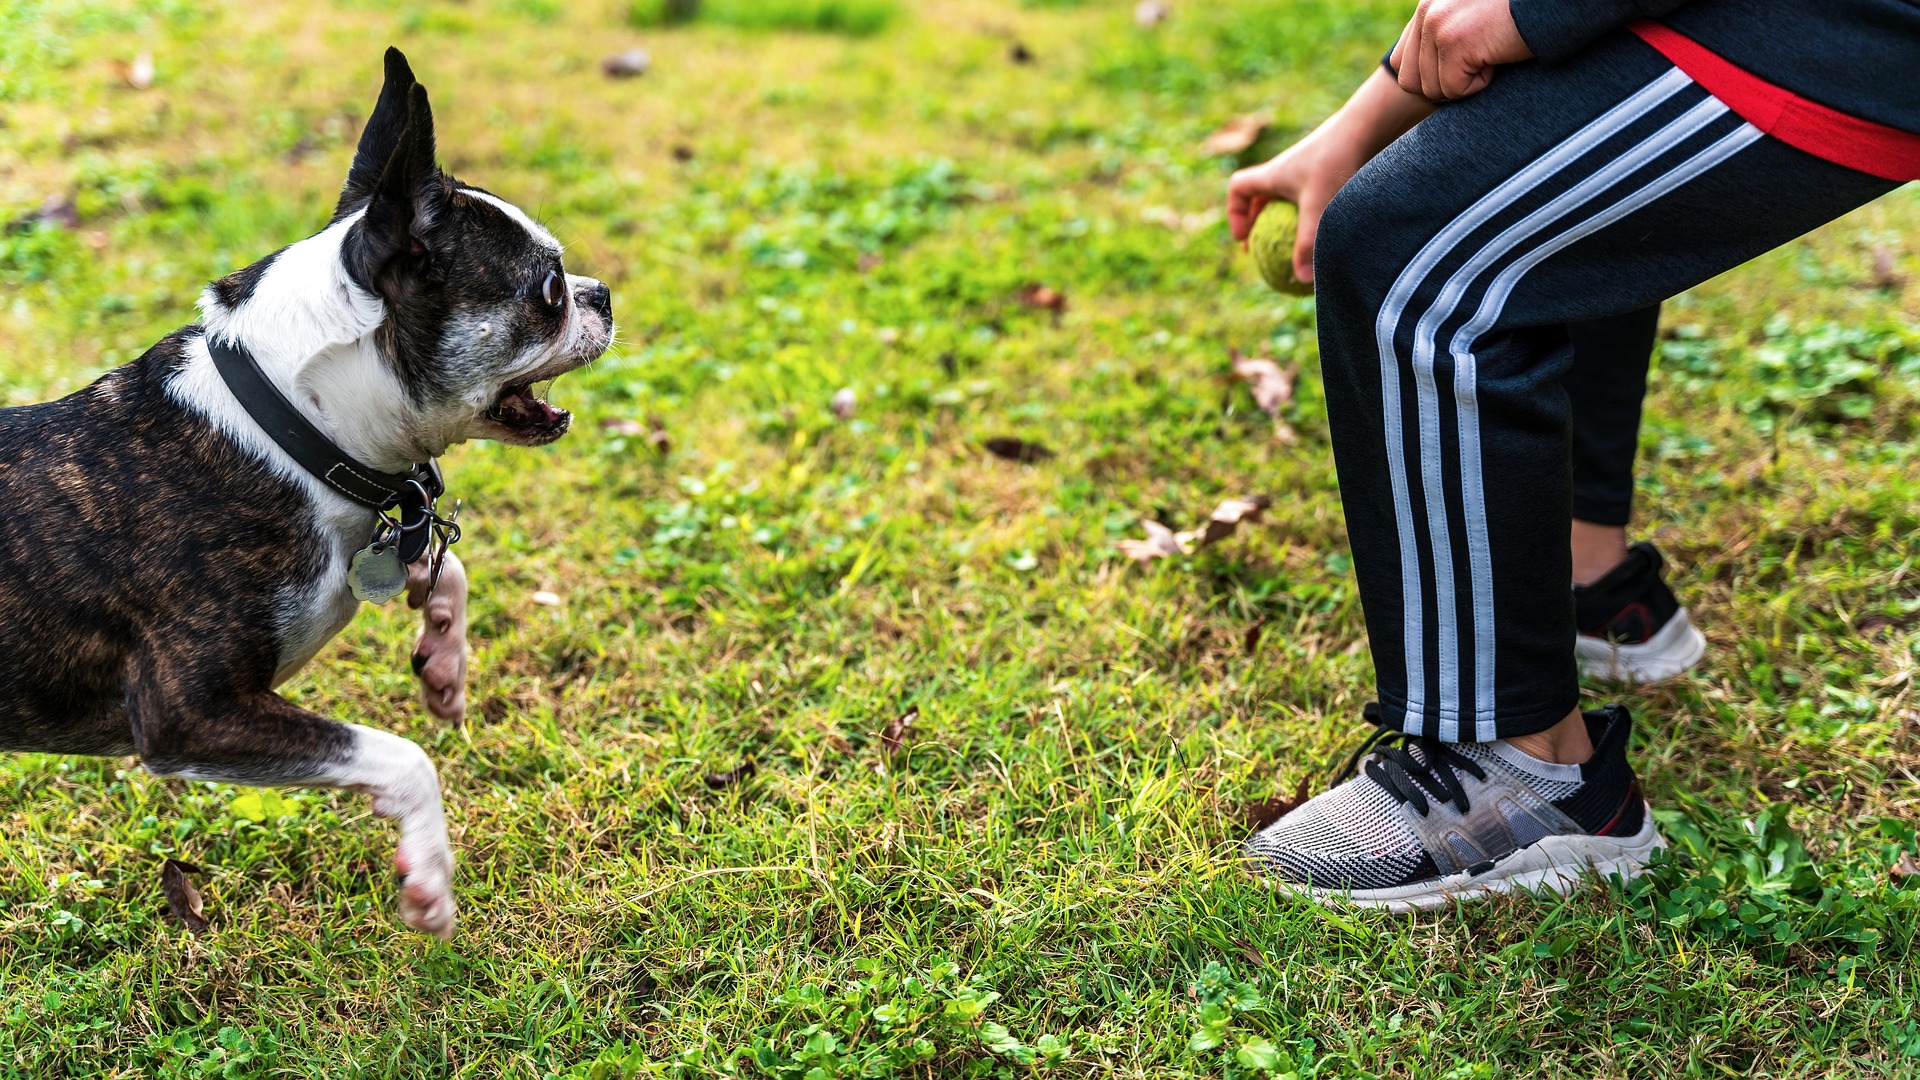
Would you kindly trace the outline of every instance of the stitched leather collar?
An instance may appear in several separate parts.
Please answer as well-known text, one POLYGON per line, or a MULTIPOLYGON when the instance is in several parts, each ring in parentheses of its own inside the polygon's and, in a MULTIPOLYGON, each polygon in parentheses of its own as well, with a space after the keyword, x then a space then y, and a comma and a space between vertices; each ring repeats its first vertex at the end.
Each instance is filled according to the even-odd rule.
POLYGON ((311 474, 342 495, 371 510, 383 512, 401 504, 417 485, 427 507, 444 492, 444 483, 436 462, 430 460, 401 475, 371 469, 345 452, 301 414, 265 376, 252 354, 237 343, 208 336, 205 340, 214 365, 241 405, 277 445, 311 474))

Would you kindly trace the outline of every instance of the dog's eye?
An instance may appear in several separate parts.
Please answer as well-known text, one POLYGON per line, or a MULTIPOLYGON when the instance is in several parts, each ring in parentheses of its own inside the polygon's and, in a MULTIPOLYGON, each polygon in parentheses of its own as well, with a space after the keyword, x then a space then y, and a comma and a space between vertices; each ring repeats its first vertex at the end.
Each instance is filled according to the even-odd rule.
POLYGON ((541 294, 544 303, 551 308, 558 309, 563 305, 566 299, 566 284, 563 276, 556 272, 549 272, 542 285, 541 294))

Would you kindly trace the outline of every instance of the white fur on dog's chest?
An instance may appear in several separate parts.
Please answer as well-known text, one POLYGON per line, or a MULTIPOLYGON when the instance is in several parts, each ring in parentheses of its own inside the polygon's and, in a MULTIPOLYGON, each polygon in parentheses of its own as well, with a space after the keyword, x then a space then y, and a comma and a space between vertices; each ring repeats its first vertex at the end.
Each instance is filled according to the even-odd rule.
POLYGON ((306 585, 284 588, 277 606, 281 622, 276 629, 279 646, 279 666, 273 681, 276 687, 296 673, 354 618, 361 605, 348 587, 347 572, 352 554, 366 544, 371 534, 371 516, 355 507, 352 511, 330 515, 320 510, 315 517, 331 539, 329 556, 320 574, 306 585))

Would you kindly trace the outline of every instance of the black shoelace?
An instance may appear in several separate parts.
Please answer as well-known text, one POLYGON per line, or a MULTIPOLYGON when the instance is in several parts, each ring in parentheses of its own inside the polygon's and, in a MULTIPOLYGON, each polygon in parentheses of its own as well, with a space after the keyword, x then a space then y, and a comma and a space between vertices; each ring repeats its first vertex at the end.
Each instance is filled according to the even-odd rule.
MULTIPOLYGON (((1453 803, 1463 815, 1470 810, 1470 802, 1457 773, 1463 771, 1483 781, 1487 773, 1475 762, 1433 737, 1415 737, 1397 729, 1379 727, 1356 749, 1332 784, 1336 786, 1353 776, 1362 759, 1372 752, 1364 767, 1366 774, 1402 804, 1411 805, 1423 818, 1430 812, 1429 793, 1437 793, 1440 804, 1453 803), (1412 751, 1417 744, 1420 756, 1412 751)), ((1371 723, 1379 724, 1377 703, 1369 703, 1363 714, 1371 723)))

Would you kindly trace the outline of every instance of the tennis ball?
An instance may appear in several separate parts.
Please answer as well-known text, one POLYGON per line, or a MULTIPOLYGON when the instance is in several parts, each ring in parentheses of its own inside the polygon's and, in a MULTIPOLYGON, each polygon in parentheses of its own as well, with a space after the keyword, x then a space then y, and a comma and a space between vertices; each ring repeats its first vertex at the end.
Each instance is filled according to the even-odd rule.
POLYGON ((1298 278, 1293 270, 1292 258, 1298 230, 1298 210, 1292 203, 1275 201, 1266 204, 1254 224, 1249 237, 1249 247, 1264 281, 1279 293, 1298 296, 1313 295, 1313 285, 1298 278))

